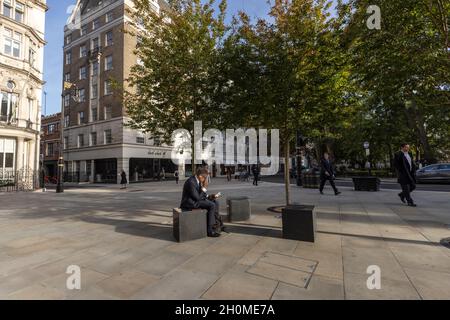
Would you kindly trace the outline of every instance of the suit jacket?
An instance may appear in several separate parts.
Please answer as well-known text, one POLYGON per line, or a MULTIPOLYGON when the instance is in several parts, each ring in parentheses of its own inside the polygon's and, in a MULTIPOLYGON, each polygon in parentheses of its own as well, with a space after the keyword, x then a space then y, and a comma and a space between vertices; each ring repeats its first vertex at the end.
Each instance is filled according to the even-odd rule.
POLYGON ((320 175, 321 179, 330 178, 335 174, 332 164, 331 160, 326 161, 325 159, 321 159, 321 166, 320 175), (326 172, 328 172, 329 176, 326 175, 326 172))
POLYGON ((184 210, 190 210, 194 209, 199 208, 199 201, 204 200, 208 197, 203 191, 195 176, 192 176, 184 183, 182 197, 180 208, 184 210))
POLYGON ((415 175, 416 171, 416 167, 412 157, 411 155, 411 167, 409 164, 405 156, 402 151, 400 151, 395 154, 394 161, 394 165, 397 172, 398 182, 401 184, 414 184, 416 183, 416 179, 415 175))

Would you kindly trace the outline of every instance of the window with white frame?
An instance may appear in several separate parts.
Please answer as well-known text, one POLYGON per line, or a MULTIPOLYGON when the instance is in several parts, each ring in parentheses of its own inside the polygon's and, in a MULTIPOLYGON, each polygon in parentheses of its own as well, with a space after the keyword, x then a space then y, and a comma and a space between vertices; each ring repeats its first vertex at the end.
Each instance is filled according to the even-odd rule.
POLYGON ((66 136, 64 137, 63 148, 66 149, 68 148, 68 137, 66 136))
POLYGON ((15 139, 5 138, 1 138, 0 136, 0 173, 2 173, 6 171, 10 171, 14 170, 15 167, 16 141, 15 139))
POLYGON ((88 56, 87 55, 87 46, 85 45, 81 45, 80 48, 80 58, 88 56))
POLYGON ((94 122, 98 120, 98 111, 97 107, 92 107, 91 112, 91 121, 94 122))
POLYGON ((4 54, 12 56, 16 58, 20 58, 21 54, 22 42, 22 34, 18 32, 13 31, 12 29, 6 28, 4 30, 4 54))
POLYGON ((108 31, 107 33, 106 31, 105 38, 105 46, 108 46, 113 45, 113 33, 112 31, 108 31))
POLYGON ((100 20, 98 18, 96 19, 92 22, 92 30, 95 30, 99 28, 100 24, 100 20))
POLYGON ((104 119, 107 120, 111 119, 112 117, 112 107, 110 106, 105 106, 104 111, 104 119))
POLYGON ((113 59, 112 55, 108 55, 110 56, 105 57, 105 71, 108 71, 113 69, 113 59))
POLYGON ((70 117, 69 115, 65 115, 64 120, 64 127, 67 127, 65 128, 69 127, 70 123, 70 117))
POLYGON ((86 66, 82 66, 81 68, 80 66, 79 73, 79 79, 81 80, 86 79, 87 75, 87 70, 86 66))
POLYGON ((93 76, 97 76, 98 74, 99 67, 99 63, 96 61, 92 63, 92 74, 93 76))
POLYGON ((12 1, 10 0, 4 0, 3 3, 3 15, 7 17, 11 18, 12 12, 12 1))
POLYGON ((85 119, 85 115, 83 111, 79 111, 81 112, 78 112, 78 123, 79 125, 83 124, 85 119))
POLYGON ((94 50, 99 48, 99 39, 98 37, 93 39, 92 40, 92 49, 94 50))
POLYGON ((79 134, 78 137, 78 147, 83 147, 84 145, 84 136, 83 134, 79 134))
POLYGON ((90 145, 92 146, 96 146, 97 144, 97 133, 95 132, 91 132, 90 135, 90 145))
POLYGON ((18 95, 13 93, 2 91, 0 91, 0 99, 1 103, 0 108, 0 121, 2 122, 6 122, 10 123, 15 118, 16 108, 18 100, 18 95))
POLYGON ((80 30, 80 36, 83 36, 87 34, 87 25, 83 25, 80 30))
POLYGON ((113 93, 112 90, 112 84, 111 80, 106 80, 104 83, 104 95, 109 95, 113 93))
POLYGON ((112 134, 111 129, 109 129, 104 131, 104 144, 108 144, 112 143, 112 134))
POLYGON ((71 43, 72 41, 72 34, 70 34, 66 36, 65 39, 65 44, 67 45, 71 43))
POLYGON ((85 102, 86 99, 85 90, 84 88, 80 89, 79 89, 78 95, 79 93, 79 102, 82 103, 80 102, 85 102))
POLYGON ((70 94, 66 94, 64 97, 64 107, 69 107, 70 105, 70 94))
POLYGON ((64 81, 66 82, 70 82, 71 80, 71 76, 70 72, 66 73, 65 73, 64 77, 64 81))
POLYGON ((114 19, 114 15, 113 12, 109 12, 106 14, 105 21, 106 23, 110 22, 114 19))
POLYGON ((15 8, 15 15, 14 19, 18 22, 23 23, 24 21, 24 19, 25 5, 21 3, 16 1, 15 8))
POLYGON ((67 53, 66 51, 66 55, 65 64, 68 65, 72 63, 72 54, 69 50, 67 53))

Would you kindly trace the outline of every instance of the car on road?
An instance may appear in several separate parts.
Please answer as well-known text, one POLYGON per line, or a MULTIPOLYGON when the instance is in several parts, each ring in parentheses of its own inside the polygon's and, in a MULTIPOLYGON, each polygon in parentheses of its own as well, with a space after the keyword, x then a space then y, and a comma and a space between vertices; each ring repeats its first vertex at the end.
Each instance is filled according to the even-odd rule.
POLYGON ((418 183, 434 182, 434 183, 438 182, 445 183, 450 183, 450 163, 442 163, 440 164, 436 164, 430 165, 418 170, 416 173, 416 179, 418 183))

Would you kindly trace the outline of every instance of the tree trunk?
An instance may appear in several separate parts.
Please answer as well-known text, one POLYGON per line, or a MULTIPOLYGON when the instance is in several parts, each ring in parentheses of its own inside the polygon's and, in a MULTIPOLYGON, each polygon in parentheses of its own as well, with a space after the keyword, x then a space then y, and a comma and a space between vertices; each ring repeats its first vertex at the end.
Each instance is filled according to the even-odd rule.
POLYGON ((284 140, 285 141, 284 152, 285 163, 284 166, 284 174, 285 188, 286 206, 290 205, 290 174, 289 170, 290 150, 290 142, 288 136, 286 136, 284 140))

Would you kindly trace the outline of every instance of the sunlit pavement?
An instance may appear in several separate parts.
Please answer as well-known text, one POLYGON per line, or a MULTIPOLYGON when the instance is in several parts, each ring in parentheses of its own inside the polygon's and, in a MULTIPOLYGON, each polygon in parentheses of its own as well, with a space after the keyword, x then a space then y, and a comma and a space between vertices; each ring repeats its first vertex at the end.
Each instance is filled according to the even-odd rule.
POLYGON ((400 202, 396 190, 383 190, 379 192, 356 192, 343 186, 341 196, 335 197, 328 186, 323 197, 315 190, 292 187, 292 201, 304 204, 314 204, 317 216, 317 239, 315 244, 281 239, 281 220, 266 208, 284 204, 284 188, 282 184, 263 182, 257 188, 250 183, 213 179, 211 191, 221 191, 224 197, 221 201, 221 212, 226 213, 225 200, 227 196, 245 195, 251 197, 252 217, 249 222, 228 225, 229 233, 217 238, 207 238, 180 244, 175 242, 172 236, 172 207, 178 207, 182 186, 170 181, 131 185, 127 190, 120 190, 118 186, 99 186, 67 189, 64 194, 57 194, 53 191, 44 192, 0 194, 0 298, 7 299, 450 299, 450 249, 440 245, 441 239, 450 237, 450 193, 422 191, 412 193, 418 208, 408 207, 400 202), (81 290, 69 290, 66 283, 69 276, 66 271, 71 264, 81 267, 81 290), (381 273, 380 289, 369 289, 367 282, 374 283, 372 274, 366 272, 378 266, 381 273))

